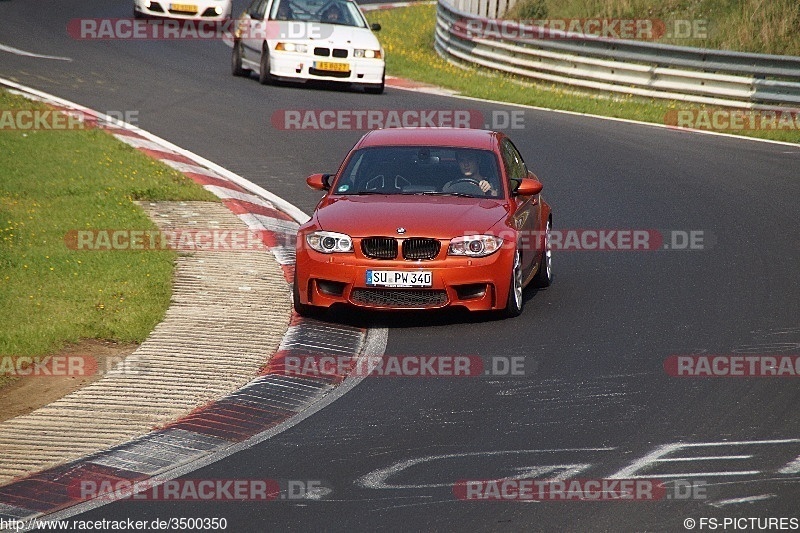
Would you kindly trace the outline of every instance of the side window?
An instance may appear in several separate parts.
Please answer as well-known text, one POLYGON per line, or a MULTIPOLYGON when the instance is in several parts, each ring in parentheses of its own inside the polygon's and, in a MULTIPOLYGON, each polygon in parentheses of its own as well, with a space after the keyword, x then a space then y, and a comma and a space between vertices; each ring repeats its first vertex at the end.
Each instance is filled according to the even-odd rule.
POLYGON ((253 0, 249 6, 246 11, 252 18, 260 20, 263 19, 266 9, 269 0, 253 0))
POLYGON ((513 191, 519 184, 521 179, 527 177, 527 170, 521 156, 511 141, 505 139, 502 144, 501 148, 503 161, 509 182, 509 188, 513 191))

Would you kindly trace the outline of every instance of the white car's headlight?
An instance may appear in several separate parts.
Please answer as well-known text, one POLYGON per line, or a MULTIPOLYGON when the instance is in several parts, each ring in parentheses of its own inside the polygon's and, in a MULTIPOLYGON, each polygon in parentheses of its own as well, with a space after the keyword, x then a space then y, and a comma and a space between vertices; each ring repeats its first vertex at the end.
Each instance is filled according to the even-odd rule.
POLYGON ((306 236, 306 241, 311 248, 319 252, 328 254, 336 252, 351 252, 353 249, 351 237, 345 234, 333 232, 321 231, 317 231, 311 233, 306 236))
POLYGON ((301 44, 290 42, 280 42, 276 44, 275 50, 278 51, 296 52, 301 53, 307 53, 308 48, 306 44, 301 44))
POLYGON ((373 58, 380 59, 382 56, 381 50, 363 49, 354 49, 354 58, 373 58))
POLYGON ((451 240, 448 250, 448 255, 478 257, 484 257, 492 254, 502 247, 503 239, 499 237, 488 235, 472 235, 468 236, 457 237, 451 240))

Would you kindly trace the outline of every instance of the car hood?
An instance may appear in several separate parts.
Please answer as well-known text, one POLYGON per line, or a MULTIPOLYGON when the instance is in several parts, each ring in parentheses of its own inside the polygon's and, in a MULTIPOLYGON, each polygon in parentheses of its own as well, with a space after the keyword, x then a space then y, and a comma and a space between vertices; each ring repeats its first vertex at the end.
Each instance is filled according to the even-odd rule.
POLYGON ((406 228, 403 237, 430 237, 440 239, 449 239, 460 235, 482 233, 490 229, 508 214, 508 206, 502 200, 436 196, 389 196, 377 195, 373 196, 335 196, 326 198, 317 209, 315 216, 319 227, 324 230, 344 233, 354 237, 381 236, 397 236, 399 228, 406 228))
MULTIPOLYGON (((304 23, 292 22, 291 25, 303 24, 303 27, 291 26, 293 32, 307 36, 314 35, 315 37, 291 39, 295 42, 308 44, 310 46, 321 46, 377 50, 381 49, 379 41, 369 28, 361 28, 336 24, 316 23, 304 23)), ((285 32, 284 26, 290 23, 284 22, 270 21, 274 26, 268 33, 271 44, 284 39, 280 36, 280 32, 285 32)))

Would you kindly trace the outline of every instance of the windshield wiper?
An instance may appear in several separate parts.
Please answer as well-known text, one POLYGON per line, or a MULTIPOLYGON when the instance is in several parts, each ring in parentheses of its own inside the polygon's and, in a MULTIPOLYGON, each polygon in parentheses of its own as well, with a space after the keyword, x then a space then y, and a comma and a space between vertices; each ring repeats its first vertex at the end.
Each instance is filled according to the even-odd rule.
POLYGON ((477 198, 476 196, 464 193, 458 192, 431 191, 425 191, 418 194, 430 195, 443 196, 453 196, 471 198, 477 198))

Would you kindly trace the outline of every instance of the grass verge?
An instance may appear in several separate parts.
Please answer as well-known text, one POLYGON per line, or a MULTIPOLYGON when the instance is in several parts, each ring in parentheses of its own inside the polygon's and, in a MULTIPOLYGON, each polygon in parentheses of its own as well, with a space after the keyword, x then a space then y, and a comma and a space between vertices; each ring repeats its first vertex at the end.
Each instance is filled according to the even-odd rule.
POLYGON ((693 24, 700 23, 696 29, 683 36, 678 30, 658 40, 660 43, 738 51, 785 55, 800 55, 800 3, 794 0, 574 0, 519 0, 507 15, 507 19, 617 18, 626 20, 647 19, 663 21, 667 28, 678 29, 678 20, 682 26, 687 21, 693 24))
MULTIPOLYGON (((162 318, 169 304, 175 251, 80 251, 68 249, 63 238, 68 231, 78 229, 153 229, 157 228, 133 200, 198 200, 217 201, 215 197, 178 172, 120 142, 107 133, 97 129, 24 131, 0 129, 0 325, 0 356, 43 355, 56 352, 68 343, 75 343, 82 339, 102 339, 126 343, 141 342, 162 318)), ((0 110, 47 109, 42 105, 0 90, 0 110)), ((0 385, 9 380, 0 376, 0 385)))
MULTIPOLYGON (((436 5, 420 5, 366 13, 372 22, 380 22, 383 28, 379 36, 386 51, 387 74, 433 84, 456 91, 465 96, 627 119, 664 124, 668 115, 674 114, 676 109, 714 109, 703 105, 656 99, 648 99, 626 95, 613 96, 584 94, 562 86, 539 84, 523 78, 479 68, 467 69, 455 66, 442 59, 433 48, 436 5)), ((731 133, 790 142, 800 142, 800 130, 770 130, 731 131, 731 133)))

